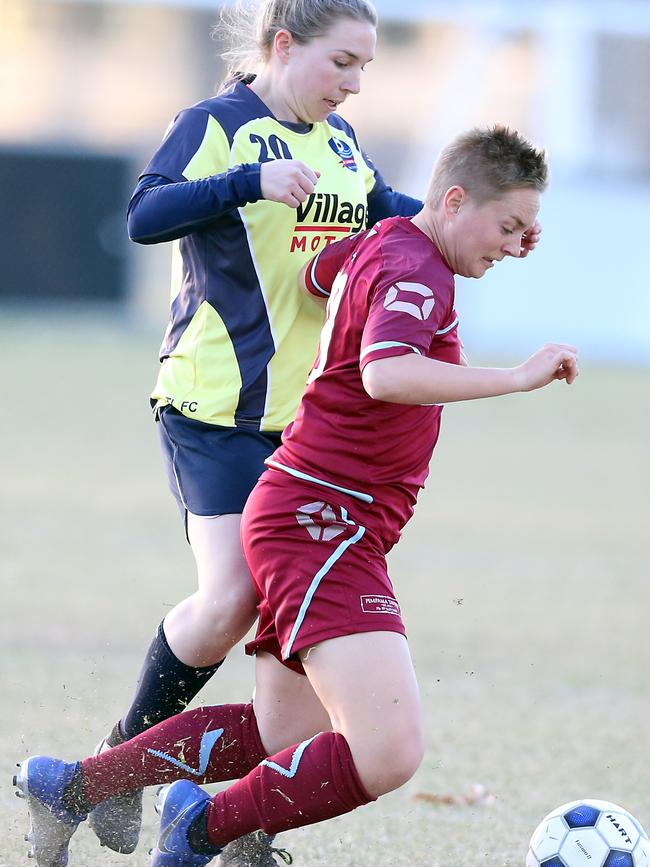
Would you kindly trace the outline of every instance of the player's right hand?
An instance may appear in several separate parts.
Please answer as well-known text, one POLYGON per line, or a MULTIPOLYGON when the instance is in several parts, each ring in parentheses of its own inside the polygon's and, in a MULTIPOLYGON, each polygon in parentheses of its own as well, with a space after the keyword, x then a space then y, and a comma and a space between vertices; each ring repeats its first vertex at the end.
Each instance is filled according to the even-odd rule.
POLYGON ((575 346, 564 344, 546 344, 522 364, 517 367, 514 371, 518 386, 520 391, 531 391, 543 387, 556 380, 562 380, 571 385, 579 374, 577 355, 578 350, 575 346))
POLYGON ((264 199, 285 204, 295 209, 301 204, 313 193, 320 174, 298 160, 279 159, 261 164, 261 191, 264 199))

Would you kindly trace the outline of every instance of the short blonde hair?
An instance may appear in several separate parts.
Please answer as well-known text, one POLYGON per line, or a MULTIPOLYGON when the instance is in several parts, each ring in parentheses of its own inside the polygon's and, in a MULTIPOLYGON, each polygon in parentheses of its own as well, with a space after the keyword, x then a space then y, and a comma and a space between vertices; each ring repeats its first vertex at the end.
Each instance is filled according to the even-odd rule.
POLYGON ((371 0, 257 0, 240 0, 234 7, 222 9, 220 20, 213 30, 213 36, 225 39, 228 46, 221 56, 227 65, 226 80, 245 77, 258 73, 269 58, 276 33, 283 29, 289 31, 298 44, 306 44, 313 38, 324 35, 340 17, 369 22, 373 27, 377 26, 377 14, 371 0))
POLYGON ((438 206, 447 190, 456 185, 462 187, 473 200, 480 204, 499 197, 511 189, 525 187, 541 192, 547 187, 548 169, 545 152, 538 149, 516 131, 504 126, 496 125, 488 128, 475 128, 460 135, 442 150, 436 162, 426 196, 426 204, 434 208, 438 206))

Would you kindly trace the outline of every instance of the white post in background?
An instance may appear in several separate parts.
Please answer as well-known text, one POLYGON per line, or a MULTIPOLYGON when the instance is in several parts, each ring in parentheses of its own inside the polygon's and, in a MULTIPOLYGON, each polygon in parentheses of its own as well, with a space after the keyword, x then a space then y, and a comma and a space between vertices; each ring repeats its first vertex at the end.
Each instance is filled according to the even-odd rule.
POLYGON ((541 5, 539 42, 540 58, 538 66, 542 79, 540 90, 540 127, 544 132, 544 141, 550 153, 555 171, 574 175, 594 165, 594 150, 597 146, 595 107, 597 64, 594 10, 589 4, 559 2, 555 0, 541 5))
POLYGON ((462 130, 481 122, 485 108, 485 71, 491 52, 491 37, 489 28, 480 26, 469 16, 465 19, 456 15, 452 20, 441 22, 439 28, 428 25, 422 53, 427 65, 426 86, 420 89, 417 120, 410 143, 409 159, 405 161, 404 177, 400 179, 400 187, 419 197, 424 195, 433 167, 432 155, 462 130))

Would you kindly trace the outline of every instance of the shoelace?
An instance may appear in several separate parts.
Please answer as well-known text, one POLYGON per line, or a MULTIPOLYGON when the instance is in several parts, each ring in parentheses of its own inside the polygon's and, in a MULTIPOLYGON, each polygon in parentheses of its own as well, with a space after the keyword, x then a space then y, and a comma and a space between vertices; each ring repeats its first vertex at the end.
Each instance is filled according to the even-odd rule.
MULTIPOLYGON (((293 864, 293 857, 287 850, 270 846, 269 848, 269 852, 271 856, 277 855, 287 866, 293 864)), ((261 841, 265 840, 267 835, 262 831, 258 831, 255 836, 261 841)))
POLYGON ((272 847, 271 852, 272 855, 278 855, 282 860, 285 864, 289 865, 293 864, 293 859, 290 853, 286 850, 272 847))

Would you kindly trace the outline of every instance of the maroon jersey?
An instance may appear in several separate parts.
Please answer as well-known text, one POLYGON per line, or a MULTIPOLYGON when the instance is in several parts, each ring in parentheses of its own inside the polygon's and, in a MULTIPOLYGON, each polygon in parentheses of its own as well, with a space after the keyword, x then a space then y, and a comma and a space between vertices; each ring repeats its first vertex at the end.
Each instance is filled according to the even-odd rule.
POLYGON ((326 320, 321 336, 318 354, 294 422, 286 428, 281 446, 266 462, 268 466, 346 493, 369 506, 365 519, 390 548, 411 516, 418 492, 428 475, 428 467, 438 435, 442 407, 438 405, 404 405, 372 399, 365 390, 360 376, 365 365, 376 359, 415 353, 449 363, 459 363, 460 351, 454 307, 454 276, 435 244, 407 218, 397 217, 381 221, 373 229, 327 247, 314 259, 307 276, 308 290, 317 296, 329 295, 326 320))

